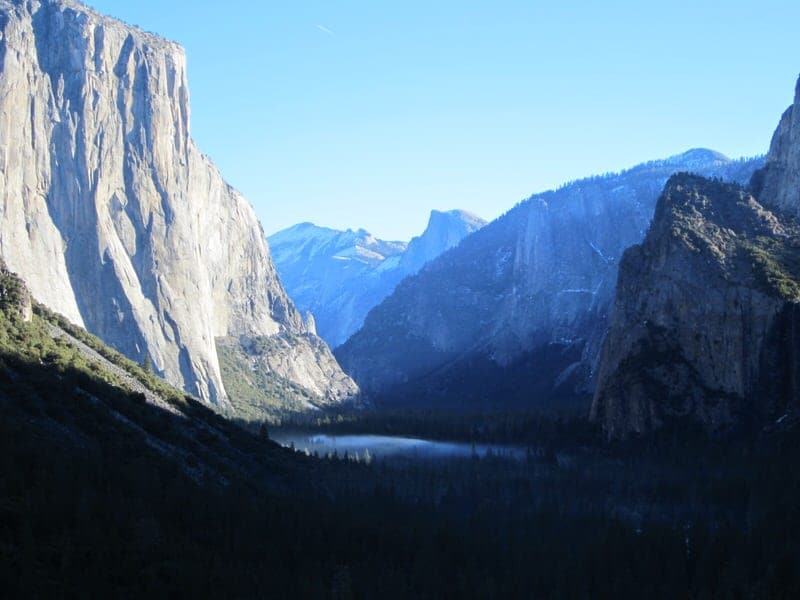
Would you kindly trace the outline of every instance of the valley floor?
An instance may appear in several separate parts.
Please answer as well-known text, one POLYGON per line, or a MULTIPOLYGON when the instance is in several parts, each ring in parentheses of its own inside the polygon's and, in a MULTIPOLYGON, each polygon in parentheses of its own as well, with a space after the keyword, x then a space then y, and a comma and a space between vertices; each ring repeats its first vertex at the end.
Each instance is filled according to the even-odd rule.
POLYGON ((268 462, 223 484, 196 481, 135 439, 120 437, 104 415, 68 401, 45 405, 47 416, 83 433, 81 443, 41 433, 42 416, 3 397, 0 433, 0 580, 9 597, 72 597, 185 596, 350 598, 715 597, 796 597, 800 590, 800 476, 796 469, 800 446, 792 435, 728 444, 666 436, 635 448, 593 446, 584 442, 534 445, 522 461, 489 456, 435 460, 374 460, 315 459, 275 447, 271 442, 243 433, 252 453, 262 453, 268 462))
POLYGON ((278 446, 265 431, 252 432, 231 423, 40 306, 27 311, 19 281, 4 274, 0 299, 0 584, 4 597, 453 598, 798 597, 800 591, 800 438, 791 430, 715 441, 683 430, 625 444, 608 445, 584 422, 521 414, 464 416, 368 413, 358 418, 343 416, 314 423, 313 432, 408 435, 480 445, 512 445, 525 451, 510 457, 493 452, 462 453, 448 458, 337 456, 321 459, 278 446))

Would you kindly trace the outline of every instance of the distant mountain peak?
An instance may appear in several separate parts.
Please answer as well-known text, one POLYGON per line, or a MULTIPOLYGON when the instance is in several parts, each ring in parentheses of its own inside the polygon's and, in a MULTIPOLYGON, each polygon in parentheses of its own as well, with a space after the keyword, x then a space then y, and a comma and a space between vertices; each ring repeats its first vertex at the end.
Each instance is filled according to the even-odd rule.
POLYGON ((729 161, 731 159, 720 152, 706 148, 693 148, 675 156, 676 158, 686 160, 696 159, 715 160, 729 161))
POLYGON ((665 165, 676 165, 689 168, 702 166, 705 167, 715 164, 725 164, 731 162, 731 159, 725 155, 717 151, 705 148, 693 148, 681 153, 667 158, 660 162, 665 165))
POLYGON ((467 224, 475 229, 477 229, 487 224, 487 221, 471 212, 461 209, 442 210, 432 209, 430 215, 428 225, 430 227, 438 223, 447 222, 459 222, 467 224))
POLYGON ((362 228, 343 231, 319 227, 309 223, 302 223, 276 233, 268 238, 275 264, 290 295, 301 309, 314 314, 320 334, 333 346, 341 344, 358 329, 369 311, 389 294, 402 279, 417 272, 429 262, 456 245, 464 238, 487 224, 484 220, 465 210, 432 210, 425 231, 408 243, 379 240, 362 228))

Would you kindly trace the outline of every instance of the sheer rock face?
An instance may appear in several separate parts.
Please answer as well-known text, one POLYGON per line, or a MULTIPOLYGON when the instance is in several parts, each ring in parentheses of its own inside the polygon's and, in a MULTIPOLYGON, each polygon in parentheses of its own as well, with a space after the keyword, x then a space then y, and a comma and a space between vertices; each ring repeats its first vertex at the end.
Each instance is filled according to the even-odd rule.
POLYGON ((753 181, 754 190, 763 201, 780 211, 800 218, 800 79, 796 87, 794 104, 785 111, 773 136, 765 167, 753 181))
POLYGON ((462 240, 486 225, 486 221, 475 215, 463 210, 454 210, 446 211, 432 210, 427 226, 424 232, 410 241, 405 251, 400 257, 397 274, 400 279, 417 273, 427 264, 438 257, 444 252, 459 245, 462 240))
POLYGON ((441 211, 433 210, 425 232, 408 242, 390 242, 377 239, 363 229, 342 231, 316 226, 311 223, 302 223, 279 232, 268 238, 278 272, 290 296, 300 309, 313 315, 320 334, 333 348, 339 346, 361 327, 368 312, 390 294, 402 279, 416 273, 428 263, 486 224, 482 219, 462 210, 441 211))
POLYGON ((650 431, 676 418, 686 418, 714 431, 733 427, 748 417, 777 418, 796 405, 800 396, 796 383, 800 368, 800 338, 795 334, 800 288, 794 281, 800 273, 800 233, 794 224, 786 224, 742 188, 685 174, 672 177, 660 200, 652 226, 643 244, 627 250, 621 264, 613 316, 603 349, 592 415, 613 438, 650 431))
MULTIPOLYGON (((190 115, 185 56, 180 46, 101 15, 72 0, 0 0, 0 256, 26 280, 34 296, 134 359, 141 360, 148 356, 169 381, 208 401, 226 403, 215 347, 215 338, 230 336, 269 336, 288 333, 301 345, 305 336, 315 342, 279 282, 260 226, 250 205, 225 182, 210 160, 199 152, 190 136, 190 115)), ((309 376, 321 391, 334 383, 309 376)))
POLYGON ((761 423, 797 413, 800 375, 800 309, 800 235, 796 219, 800 212, 800 93, 796 93, 795 102, 782 116, 763 168, 754 174, 749 191, 687 176, 673 179, 664 191, 652 226, 644 243, 628 251, 621 266, 611 327, 605 341, 592 414, 612 437, 650 431, 677 417, 696 422, 713 431, 750 422, 761 423))
POLYGON ((582 403, 594 385, 594 370, 614 293, 619 259, 625 249, 643 240, 663 184, 675 171, 688 170, 735 180, 747 180, 761 161, 732 161, 717 153, 699 148, 669 159, 643 164, 621 173, 574 182, 558 190, 535 195, 426 266, 419 274, 402 282, 393 293, 369 314, 363 328, 335 352, 342 365, 367 393, 383 397, 396 396, 398 402, 425 397, 432 403, 531 405, 569 398, 582 403))

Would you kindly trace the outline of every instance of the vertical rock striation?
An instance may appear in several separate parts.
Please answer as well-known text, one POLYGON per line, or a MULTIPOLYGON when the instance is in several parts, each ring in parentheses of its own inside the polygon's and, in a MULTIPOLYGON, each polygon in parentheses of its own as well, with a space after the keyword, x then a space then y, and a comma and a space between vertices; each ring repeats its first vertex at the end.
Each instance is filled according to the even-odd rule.
MULTIPOLYGON (((149 359, 169 381, 212 403, 227 403, 214 341, 221 337, 290 335, 298 344, 316 343, 278 281, 262 231, 250 204, 225 182, 210 160, 200 152, 190 137, 190 113, 185 54, 180 46, 98 14, 74 0, 0 0, 0 253, 11 270, 20 273, 37 299, 81 325, 135 360, 149 359)), ((314 380, 316 388, 339 398, 356 390, 350 381, 346 390, 329 390, 324 382, 300 368, 300 379, 314 380)))

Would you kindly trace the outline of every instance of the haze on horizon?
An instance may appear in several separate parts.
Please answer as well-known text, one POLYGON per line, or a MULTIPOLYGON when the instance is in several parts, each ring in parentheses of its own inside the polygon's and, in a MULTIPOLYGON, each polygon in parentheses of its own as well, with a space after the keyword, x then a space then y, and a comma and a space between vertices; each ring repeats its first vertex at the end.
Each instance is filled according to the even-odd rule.
POLYGON ((193 134, 201 149, 215 160, 227 179, 254 204, 267 234, 305 220, 336 228, 364 228, 385 239, 407 239, 423 230, 430 209, 463 208, 491 220, 525 197, 575 178, 616 170, 697 147, 707 147, 734 157, 766 153, 776 118, 792 101, 787 93, 797 76, 799 3, 782 0, 717 2, 705 0, 647 6, 628 0, 598 4, 512 1, 489 3, 444 0, 433 5, 417 0, 401 3, 307 1, 288 4, 231 0, 222 7, 218 1, 90 0, 96 9, 174 40, 187 47, 193 108, 193 134))

